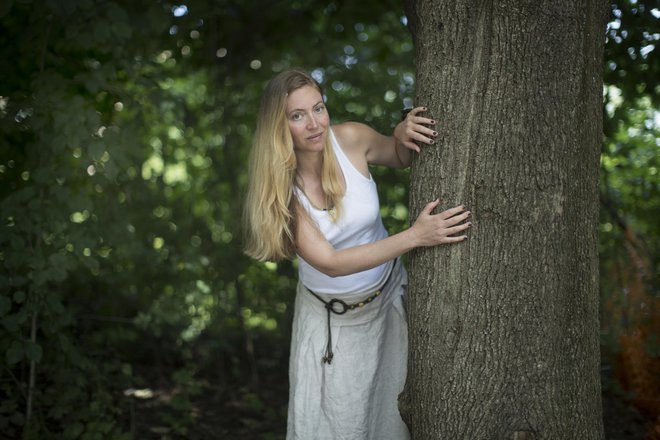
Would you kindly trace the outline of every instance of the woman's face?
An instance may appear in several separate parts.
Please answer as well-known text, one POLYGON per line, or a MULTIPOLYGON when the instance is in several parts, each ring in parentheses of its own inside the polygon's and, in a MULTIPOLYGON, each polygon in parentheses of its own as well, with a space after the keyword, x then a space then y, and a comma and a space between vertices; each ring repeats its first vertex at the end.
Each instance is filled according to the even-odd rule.
POLYGON ((329 117, 320 92, 314 87, 309 85, 297 89, 288 95, 287 102, 286 115, 294 146, 294 150, 301 152, 322 152, 325 145, 329 123, 329 117))

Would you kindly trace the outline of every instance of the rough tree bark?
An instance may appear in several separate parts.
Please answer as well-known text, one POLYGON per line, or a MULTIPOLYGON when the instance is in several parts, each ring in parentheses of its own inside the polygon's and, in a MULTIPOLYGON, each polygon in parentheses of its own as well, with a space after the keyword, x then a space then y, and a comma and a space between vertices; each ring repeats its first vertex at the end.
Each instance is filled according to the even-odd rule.
POLYGON ((438 124, 439 137, 435 147, 427 147, 413 163, 410 202, 412 220, 429 200, 441 197, 443 209, 464 202, 473 212, 473 227, 466 243, 414 251, 411 255, 409 304, 410 342, 408 380, 399 404, 415 440, 444 439, 603 439, 599 368, 598 283, 597 225, 598 221, 598 176, 602 126, 602 60, 607 0, 512 0, 490 1, 462 0, 406 0, 406 11, 415 45, 418 105, 426 105, 438 124))

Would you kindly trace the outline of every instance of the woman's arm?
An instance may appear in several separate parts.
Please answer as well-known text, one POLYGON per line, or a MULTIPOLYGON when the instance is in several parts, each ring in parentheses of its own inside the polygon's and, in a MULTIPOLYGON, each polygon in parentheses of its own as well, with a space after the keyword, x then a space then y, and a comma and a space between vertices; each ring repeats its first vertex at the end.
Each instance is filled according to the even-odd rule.
POLYGON ((470 212, 463 206, 452 208, 437 214, 431 214, 432 210, 439 204, 439 200, 428 203, 412 227, 404 231, 376 242, 337 251, 325 238, 316 226, 312 224, 308 216, 297 213, 296 246, 296 251, 306 261, 318 270, 327 275, 333 277, 352 274, 376 267, 403 254, 416 247, 431 246, 442 244, 461 242, 467 239, 466 235, 454 236, 469 228, 471 223, 461 223, 470 216, 470 212))
POLYGON ((435 120, 419 116, 419 113, 426 111, 426 107, 418 107, 411 110, 403 121, 396 125, 392 136, 385 136, 365 124, 353 122, 344 123, 333 127, 341 145, 349 149, 348 154, 355 153, 354 160, 359 161, 362 156, 367 162, 362 168, 366 169, 367 165, 380 165, 392 168, 408 168, 412 160, 412 151, 421 152, 420 148, 414 141, 429 145, 434 143, 433 139, 438 133, 432 128, 426 126, 435 126, 435 120))

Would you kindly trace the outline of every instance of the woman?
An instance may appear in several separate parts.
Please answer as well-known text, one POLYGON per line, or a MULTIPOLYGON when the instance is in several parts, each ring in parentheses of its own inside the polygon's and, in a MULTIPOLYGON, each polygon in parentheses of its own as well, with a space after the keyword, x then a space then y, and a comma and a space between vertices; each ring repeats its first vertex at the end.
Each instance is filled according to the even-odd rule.
POLYGON ((439 200, 430 202, 409 229, 389 237, 382 224, 376 187, 368 168, 370 164, 398 168, 410 166, 412 151, 421 152, 416 142, 433 145, 435 121, 419 115, 427 108, 415 107, 395 129, 392 137, 383 136, 366 125, 352 122, 331 126, 320 85, 304 71, 292 70, 280 73, 268 83, 261 102, 249 168, 249 183, 245 209, 246 254, 261 261, 299 257, 299 281, 296 298, 290 358, 290 391, 287 439, 356 439, 400 440, 410 438, 397 410, 397 397, 404 385, 407 359, 407 325, 403 305, 407 276, 398 257, 416 247, 463 242, 470 214, 463 205, 431 215, 439 200))

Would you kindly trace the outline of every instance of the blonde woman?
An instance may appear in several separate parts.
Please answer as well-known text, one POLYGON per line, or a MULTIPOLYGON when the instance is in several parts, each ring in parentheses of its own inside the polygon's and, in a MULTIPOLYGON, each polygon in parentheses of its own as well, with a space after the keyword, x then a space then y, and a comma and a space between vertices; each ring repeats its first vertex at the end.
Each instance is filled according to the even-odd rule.
POLYGON ((408 230, 389 236, 382 223, 376 186, 369 172, 370 164, 402 169, 410 165, 412 151, 420 152, 419 145, 433 145, 435 121, 420 115, 426 108, 416 107, 395 127, 393 136, 385 136, 363 124, 350 122, 331 126, 321 87, 311 76, 299 70, 281 72, 269 82, 262 98, 249 165, 249 183, 244 215, 247 254, 260 261, 299 258, 299 280, 296 298, 290 357, 290 391, 286 440, 301 439, 402 440, 410 437, 397 409, 397 397, 404 385, 407 359, 407 324, 403 302, 408 277, 398 257, 415 247, 459 243, 466 239, 470 213, 463 205, 432 215, 440 200, 431 201, 408 230))

